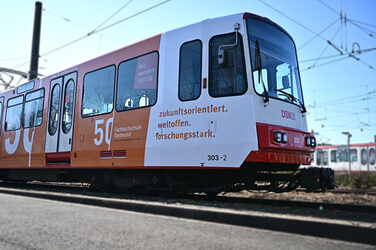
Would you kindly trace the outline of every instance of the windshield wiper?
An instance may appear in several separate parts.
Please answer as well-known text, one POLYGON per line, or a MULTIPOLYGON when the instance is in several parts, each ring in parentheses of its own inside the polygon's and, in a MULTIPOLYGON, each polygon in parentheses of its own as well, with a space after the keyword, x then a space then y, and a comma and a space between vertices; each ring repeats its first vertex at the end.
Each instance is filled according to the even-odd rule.
POLYGON ((280 89, 276 89, 274 90, 279 92, 286 97, 291 101, 293 102, 295 101, 299 103, 301 108, 302 113, 306 113, 307 111, 303 103, 297 98, 295 96, 280 89))
POLYGON ((258 72, 258 83, 260 83, 261 81, 264 91, 264 93, 265 97, 264 99, 265 107, 269 101, 269 97, 265 84, 263 80, 262 73, 262 66, 261 57, 261 53, 259 45, 258 40, 256 40, 255 45, 255 70, 259 71, 258 72))

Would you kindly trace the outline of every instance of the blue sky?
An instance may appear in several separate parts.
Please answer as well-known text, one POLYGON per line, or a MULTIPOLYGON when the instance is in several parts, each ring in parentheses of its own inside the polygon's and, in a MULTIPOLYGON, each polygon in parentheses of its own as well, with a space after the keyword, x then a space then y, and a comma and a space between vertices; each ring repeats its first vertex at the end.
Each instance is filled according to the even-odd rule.
MULTIPOLYGON (((153 35, 210 18, 245 12, 249 12, 269 18, 287 30, 295 40, 298 52, 305 103, 308 110, 307 118, 309 128, 317 133, 318 142, 337 144, 346 143, 346 137, 340 133, 347 130, 353 134, 350 142, 355 143, 372 142, 376 133, 376 50, 366 51, 356 56, 360 61, 345 55, 341 56, 334 46, 342 50, 344 54, 351 52, 354 43, 358 44, 361 50, 376 48, 376 0, 370 0, 244 0, 171 0, 160 6, 127 20, 61 49, 54 51, 58 47, 86 35, 100 25, 122 7, 127 5, 101 27, 106 26, 164 1, 162 0, 141 1, 117 0, 67 0, 63 1, 43 0, 41 45, 40 74, 48 75, 79 63, 153 35), (340 23, 340 11, 348 17, 347 25, 340 23), (330 57, 324 60, 310 60, 325 57, 330 57), (335 46, 328 45, 327 39, 331 41, 335 46)), ((0 66, 28 72, 35 2, 28 0, 2 1, 0 20, 1 29, 0 66)))

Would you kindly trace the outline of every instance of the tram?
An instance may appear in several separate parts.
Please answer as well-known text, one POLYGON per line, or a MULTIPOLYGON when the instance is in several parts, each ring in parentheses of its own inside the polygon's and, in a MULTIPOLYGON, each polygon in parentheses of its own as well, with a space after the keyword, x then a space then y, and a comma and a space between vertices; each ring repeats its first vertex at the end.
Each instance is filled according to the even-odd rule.
POLYGON ((307 129, 306 114, 295 45, 291 37, 283 28, 266 18, 248 13, 233 15, 211 19, 157 35, 40 79, 35 79, 14 89, 0 93, 0 179, 7 181, 84 181, 99 186, 104 185, 131 188, 138 186, 176 190, 213 192, 260 188, 257 181, 268 181, 270 185, 263 185, 262 189, 275 190, 283 183, 289 185, 289 190, 297 187, 296 171, 301 164, 310 164, 310 154, 315 151, 316 139, 307 129))

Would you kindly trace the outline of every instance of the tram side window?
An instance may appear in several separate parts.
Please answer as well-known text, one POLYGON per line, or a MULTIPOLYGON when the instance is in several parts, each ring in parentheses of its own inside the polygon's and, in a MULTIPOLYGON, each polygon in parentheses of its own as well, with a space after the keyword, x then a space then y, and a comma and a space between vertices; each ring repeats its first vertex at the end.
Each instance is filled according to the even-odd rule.
POLYGON ((82 117, 88 117, 112 112, 113 108, 114 91, 115 75, 115 65, 109 66, 86 74, 84 78, 84 88, 83 93, 82 108, 81 113, 82 117))
POLYGON ((59 84, 55 84, 53 87, 51 97, 49 120, 48 132, 52 137, 56 132, 58 127, 59 117, 60 96, 60 88, 59 84))
POLYGON ((5 131, 10 131, 17 130, 21 128, 21 120, 23 105, 23 95, 16 97, 8 100, 7 105, 6 115, 5 124, 5 131))
POLYGON ((158 61, 158 52, 153 52, 148 54, 122 62, 119 66, 116 105, 116 111, 123 111, 144 107, 151 106, 156 103, 157 93, 158 61))
POLYGON ((358 160, 357 149, 350 149, 350 158, 351 162, 357 162, 358 160))
POLYGON ((236 33, 231 33, 223 35, 212 37, 209 43, 210 48, 209 63, 209 94, 213 97, 240 95, 245 93, 247 89, 243 47, 242 38, 241 34, 237 34, 238 40, 236 44, 236 33), (223 51, 223 62, 219 58, 219 51, 223 51))
POLYGON ((367 149, 363 148, 361 151, 361 163, 362 165, 366 165, 368 162, 368 154, 367 149))
POLYGON ((328 152, 323 150, 317 150, 317 164, 318 166, 322 165, 322 164, 326 166, 328 163, 328 152))
POLYGON ((180 49, 180 54, 179 77, 179 99, 183 101, 193 100, 197 99, 200 95, 201 89, 201 77, 202 55, 202 43, 198 40, 188 42, 182 45, 180 49))
POLYGON ((371 165, 374 165, 376 160, 376 158, 375 149, 373 148, 372 147, 369 151, 369 160, 371 165))
POLYGON ((73 104, 74 106, 74 87, 75 85, 73 80, 69 80, 67 84, 66 83, 64 101, 63 112, 62 129, 65 134, 67 134, 70 130, 72 126, 73 104))
POLYGON ((45 92, 44 88, 28 93, 25 97, 25 104, 24 109, 23 120, 24 128, 28 128, 37 126, 41 125, 43 117, 44 95, 45 92))
POLYGON ((331 162, 337 162, 337 150, 332 150, 330 154, 331 162))
MULTIPOLYGON (((348 162, 349 160, 349 158, 348 149, 340 149, 338 153, 337 154, 338 162, 348 162)), ((357 162, 358 160, 357 149, 350 149, 350 158, 351 162, 357 162)))

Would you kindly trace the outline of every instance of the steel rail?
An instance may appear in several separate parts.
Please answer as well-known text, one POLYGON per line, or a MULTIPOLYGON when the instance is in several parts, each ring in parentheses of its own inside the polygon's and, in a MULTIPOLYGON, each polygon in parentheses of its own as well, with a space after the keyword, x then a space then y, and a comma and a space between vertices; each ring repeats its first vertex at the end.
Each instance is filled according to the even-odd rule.
MULTIPOLYGON (((200 201, 218 202, 254 204, 273 206, 280 207, 309 208, 323 210, 333 210, 355 212, 376 213, 376 206, 368 205, 341 203, 307 201, 298 200, 278 199, 265 198, 245 197, 239 197, 224 195, 219 195, 214 197, 201 194, 186 194, 184 195, 178 195, 174 197, 179 203, 179 199, 184 199, 200 201)), ((44 183, 30 184, 14 184, 0 183, 0 187, 7 187, 23 189, 30 189, 40 191, 64 192, 80 194, 84 194, 90 196, 95 196, 109 198, 123 198, 141 200, 155 200, 155 196, 126 193, 112 191, 106 192, 93 190, 87 185, 84 186, 67 184, 48 184, 44 183)), ((171 198, 167 193, 167 198, 171 198)))

